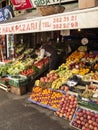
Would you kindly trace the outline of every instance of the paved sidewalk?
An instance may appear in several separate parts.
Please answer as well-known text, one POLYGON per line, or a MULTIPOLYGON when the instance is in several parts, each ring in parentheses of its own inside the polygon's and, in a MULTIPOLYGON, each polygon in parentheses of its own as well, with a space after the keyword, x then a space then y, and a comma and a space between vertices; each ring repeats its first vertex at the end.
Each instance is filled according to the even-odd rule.
POLYGON ((70 128, 68 121, 65 120, 57 117, 54 115, 53 111, 50 110, 28 102, 27 100, 29 96, 29 94, 28 94, 21 96, 17 96, 13 94, 9 93, 6 92, 0 89, 0 130, 74 130, 71 126, 70 128))

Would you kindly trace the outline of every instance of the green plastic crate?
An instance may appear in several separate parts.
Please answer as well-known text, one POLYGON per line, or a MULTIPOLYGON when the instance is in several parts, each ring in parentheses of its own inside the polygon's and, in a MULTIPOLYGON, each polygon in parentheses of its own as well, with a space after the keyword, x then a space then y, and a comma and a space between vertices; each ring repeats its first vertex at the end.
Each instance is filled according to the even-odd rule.
POLYGON ((13 76, 9 78, 9 84, 12 86, 19 87, 26 86, 28 82, 28 78, 25 76, 20 75, 16 76, 13 76))

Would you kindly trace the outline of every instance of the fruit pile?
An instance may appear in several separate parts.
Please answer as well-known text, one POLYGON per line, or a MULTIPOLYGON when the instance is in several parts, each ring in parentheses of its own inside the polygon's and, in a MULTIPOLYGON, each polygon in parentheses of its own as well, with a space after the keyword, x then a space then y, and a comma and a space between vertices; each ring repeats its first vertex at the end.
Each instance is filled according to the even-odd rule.
POLYGON ((45 76, 47 77, 41 77, 39 81, 39 86, 46 88, 51 88, 52 86, 52 82, 59 78, 59 75, 55 72, 53 73, 49 73, 45 76))
POLYGON ((49 75, 48 73, 46 77, 42 77, 40 78, 40 82, 52 82, 60 77, 59 76, 57 73, 49 73, 49 75))
POLYGON ((59 92, 53 91, 48 103, 48 105, 52 107, 57 109, 59 106, 59 104, 62 98, 63 94, 59 92))
POLYGON ((98 54, 89 53, 85 53, 84 57, 82 57, 86 60, 84 61, 91 63, 95 63, 96 62, 98 58, 98 54))
POLYGON ((82 130, 98 130, 98 113, 90 110, 87 110, 83 108, 78 108, 76 112, 75 113, 74 117, 71 123, 73 126, 82 130))
POLYGON ((81 53, 77 51, 73 52, 67 59, 67 65, 69 65, 69 64, 74 62, 72 61, 76 62, 79 61, 83 56, 84 58, 85 53, 81 53))
POLYGON ((48 105, 48 107, 56 108, 56 110, 59 106, 59 104, 63 95, 61 92, 54 91, 49 89, 36 86, 35 86, 32 91, 32 94, 30 95, 30 99, 43 105, 48 105))
POLYGON ((71 69, 71 70, 75 68, 78 68, 79 69, 84 67, 85 65, 85 63, 81 61, 82 62, 74 62, 69 65, 69 69, 71 69))
POLYGON ((67 118, 67 119, 71 120, 76 109, 77 105, 77 97, 74 95, 67 94, 63 96, 59 105, 58 111, 56 113, 58 116, 67 118))
POLYGON ((25 70, 21 72, 21 75, 28 76, 33 75, 34 74, 34 70, 30 68, 30 69, 25 70))
POLYGON ((43 59, 42 59, 39 61, 35 63, 34 62, 34 66, 38 67, 40 70, 44 65, 48 64, 49 60, 49 58, 47 57, 43 59))
POLYGON ((90 71, 89 68, 82 68, 78 69, 74 68, 76 69, 72 69, 72 73, 75 74, 82 75, 83 76, 89 72, 90 71))

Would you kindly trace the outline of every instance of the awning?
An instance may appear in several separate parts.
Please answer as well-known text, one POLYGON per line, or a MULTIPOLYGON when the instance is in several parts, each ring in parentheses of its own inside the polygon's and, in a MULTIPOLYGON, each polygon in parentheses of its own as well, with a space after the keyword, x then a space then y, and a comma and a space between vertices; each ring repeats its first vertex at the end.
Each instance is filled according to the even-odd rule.
POLYGON ((0 34, 14 34, 27 33, 40 32, 47 31, 64 30, 71 29, 69 30, 75 29, 79 29, 94 28, 98 28, 98 7, 94 7, 96 8, 82 9, 84 10, 77 10, 69 12, 59 13, 61 14, 56 14, 48 16, 41 16, 36 14, 34 15, 33 13, 25 14, 25 15, 14 18, 9 21, 6 22, 8 23, 4 23, 0 24, 0 34))

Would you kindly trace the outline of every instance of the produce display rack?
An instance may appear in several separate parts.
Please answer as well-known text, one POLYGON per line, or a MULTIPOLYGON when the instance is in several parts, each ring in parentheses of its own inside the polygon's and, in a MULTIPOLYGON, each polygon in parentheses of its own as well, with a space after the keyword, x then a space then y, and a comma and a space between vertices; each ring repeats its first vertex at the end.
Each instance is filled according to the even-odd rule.
POLYGON ((50 110, 56 111, 58 110, 54 108, 49 106, 49 105, 42 104, 29 98, 28 97, 28 101, 32 103, 36 104, 45 108, 52 109, 50 110))

